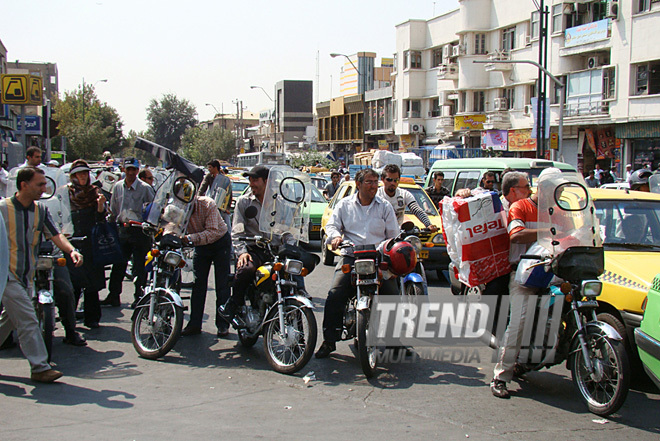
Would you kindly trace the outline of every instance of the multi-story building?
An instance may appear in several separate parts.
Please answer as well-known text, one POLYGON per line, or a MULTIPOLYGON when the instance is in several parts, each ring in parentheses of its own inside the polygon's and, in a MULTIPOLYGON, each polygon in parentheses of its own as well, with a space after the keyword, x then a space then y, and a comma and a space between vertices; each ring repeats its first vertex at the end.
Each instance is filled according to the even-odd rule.
POLYGON ((290 149, 296 148, 305 138, 308 126, 313 126, 314 122, 313 111, 313 81, 309 80, 283 80, 276 83, 275 88, 275 140, 276 150, 280 152, 284 152, 290 149))
MULTIPOLYGON (((531 156, 536 154, 532 100, 537 94, 538 68, 522 61, 538 61, 540 17, 532 2, 515 2, 504 0, 459 0, 459 8, 429 20, 410 20, 396 26, 395 83, 393 101, 394 130, 403 147, 447 141, 470 147, 488 147, 510 156, 531 156), (476 64, 475 61, 500 61, 496 64, 476 64)), ((557 134, 560 112, 563 112, 563 141, 557 153, 563 160, 586 170, 592 169, 597 160, 603 167, 633 162, 637 168, 647 163, 656 168, 660 163, 660 74, 660 45, 649 44, 660 21, 660 3, 650 0, 620 3, 616 0, 563 2, 550 0, 545 3, 549 7, 548 52, 547 69, 567 86, 562 89, 547 79, 551 131, 557 134), (565 107, 560 109, 560 97, 564 93, 565 107)))

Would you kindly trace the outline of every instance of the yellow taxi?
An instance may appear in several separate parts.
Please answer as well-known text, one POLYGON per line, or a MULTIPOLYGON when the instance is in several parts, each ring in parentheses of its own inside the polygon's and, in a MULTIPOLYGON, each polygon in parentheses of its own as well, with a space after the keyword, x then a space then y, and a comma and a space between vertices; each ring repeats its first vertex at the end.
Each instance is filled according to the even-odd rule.
POLYGON ((595 206, 605 253, 605 272, 600 278, 603 283, 603 290, 598 299, 599 306, 598 313, 599 319, 610 324, 624 336, 626 348, 632 360, 637 358, 637 351, 632 347, 634 343, 634 329, 640 326, 643 316, 644 303, 649 289, 660 267, 660 194, 626 190, 600 189, 589 189, 595 206))
MULTIPOLYGON (((429 217, 431 223, 439 228, 438 233, 427 233, 420 236, 423 246, 420 256, 424 261, 426 271, 436 270, 438 278, 443 278, 442 271, 447 269, 450 259, 448 255, 441 231, 441 219, 435 206, 424 190, 411 178, 401 177, 398 187, 407 190, 414 196, 419 205, 429 217)), ((339 188, 325 209, 321 222, 321 246, 322 260, 325 265, 334 265, 334 255, 339 255, 338 251, 334 252, 324 245, 327 237, 325 227, 335 207, 340 200, 354 194, 356 190, 355 181, 343 181, 339 188)), ((411 214, 406 210, 404 221, 411 221, 420 228, 425 227, 417 217, 411 214)))

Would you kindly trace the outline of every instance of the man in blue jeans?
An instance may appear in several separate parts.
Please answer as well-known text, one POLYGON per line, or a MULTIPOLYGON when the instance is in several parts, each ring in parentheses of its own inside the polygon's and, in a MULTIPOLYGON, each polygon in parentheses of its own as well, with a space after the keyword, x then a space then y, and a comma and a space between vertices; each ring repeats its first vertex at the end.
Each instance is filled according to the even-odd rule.
MULTIPOLYGON (((200 334, 208 284, 208 279, 211 265, 214 265, 216 300, 216 309, 227 301, 230 295, 228 279, 230 267, 231 237, 215 203, 211 198, 197 195, 187 229, 187 235, 183 236, 184 245, 191 245, 195 247, 193 262, 194 281, 191 296, 191 309, 189 322, 182 332, 184 336, 200 334)), ((217 337, 224 337, 228 335, 228 323, 216 313, 217 337)))

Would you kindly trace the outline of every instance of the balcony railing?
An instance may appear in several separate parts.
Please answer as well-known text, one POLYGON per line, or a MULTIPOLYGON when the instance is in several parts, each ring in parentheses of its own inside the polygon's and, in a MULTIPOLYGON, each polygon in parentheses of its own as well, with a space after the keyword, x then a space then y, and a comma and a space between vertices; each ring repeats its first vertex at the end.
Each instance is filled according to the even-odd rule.
POLYGON ((421 118, 421 112, 419 111, 406 111, 405 114, 405 118, 421 118))
POLYGON ((566 103, 564 111, 564 116, 567 117, 592 116, 605 115, 609 114, 609 109, 610 101, 600 100, 601 101, 580 102, 566 103))

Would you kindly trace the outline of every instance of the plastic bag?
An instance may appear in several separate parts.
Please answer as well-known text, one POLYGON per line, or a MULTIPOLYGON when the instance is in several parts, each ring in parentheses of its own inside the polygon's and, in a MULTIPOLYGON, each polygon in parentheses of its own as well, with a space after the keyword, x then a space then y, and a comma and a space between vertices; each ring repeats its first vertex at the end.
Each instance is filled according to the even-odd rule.
POLYGON ((532 288, 547 288, 553 279, 554 275, 548 265, 542 265, 531 267, 533 265, 540 262, 544 258, 549 255, 550 252, 536 242, 523 254, 530 255, 537 255, 543 257, 540 259, 522 259, 518 265, 515 276, 515 281, 520 284, 532 288))
POLYGON ((509 238, 506 226, 505 213, 497 193, 493 192, 485 192, 465 199, 456 197, 452 198, 446 197, 441 201, 440 207, 442 219, 443 234, 449 255, 455 268, 457 278, 465 285, 472 287, 487 283, 496 278, 511 272, 511 267, 509 261, 509 238))
POLYGON ((103 266, 117 263, 123 260, 123 256, 115 223, 102 222, 96 224, 92 229, 92 236, 93 258, 94 264, 98 266, 103 266))

